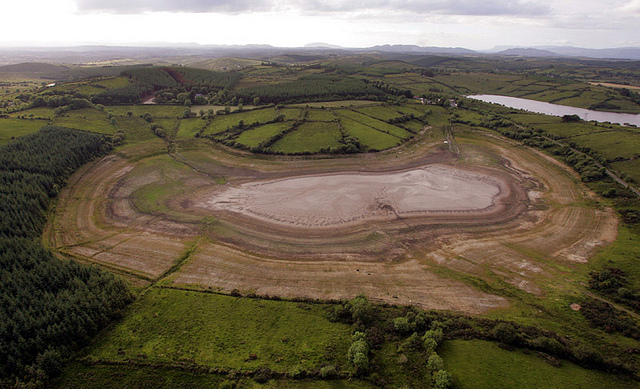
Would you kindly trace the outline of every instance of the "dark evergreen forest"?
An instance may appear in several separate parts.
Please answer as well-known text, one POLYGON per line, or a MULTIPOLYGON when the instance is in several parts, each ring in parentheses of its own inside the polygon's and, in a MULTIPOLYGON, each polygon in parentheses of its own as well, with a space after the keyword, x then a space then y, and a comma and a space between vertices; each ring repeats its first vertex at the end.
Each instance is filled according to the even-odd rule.
POLYGON ((107 325, 132 300, 132 296, 123 282, 110 273, 105 272, 94 266, 88 266, 57 258, 43 246, 40 238, 43 230, 50 201, 66 183, 69 176, 83 164, 110 151, 111 147, 107 139, 100 135, 82 131, 48 126, 33 134, 20 138, 0 148, 0 263, 0 382, 0 386, 18 386, 18 382, 36 385, 57 374, 70 353, 88 342, 90 338, 107 325))

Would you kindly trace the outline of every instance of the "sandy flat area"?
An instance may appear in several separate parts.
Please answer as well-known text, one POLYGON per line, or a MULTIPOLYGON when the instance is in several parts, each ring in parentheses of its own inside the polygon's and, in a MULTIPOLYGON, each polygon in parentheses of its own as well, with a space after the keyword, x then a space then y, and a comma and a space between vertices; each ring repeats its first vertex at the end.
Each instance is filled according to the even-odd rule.
POLYGON ((212 196, 205 204, 205 208, 239 213, 266 221, 301 227, 330 227, 370 219, 390 218, 425 213, 479 211, 491 208, 501 193, 501 186, 496 178, 455 168, 450 166, 432 165, 402 172, 370 174, 353 173, 307 176, 247 183, 227 187, 212 196))

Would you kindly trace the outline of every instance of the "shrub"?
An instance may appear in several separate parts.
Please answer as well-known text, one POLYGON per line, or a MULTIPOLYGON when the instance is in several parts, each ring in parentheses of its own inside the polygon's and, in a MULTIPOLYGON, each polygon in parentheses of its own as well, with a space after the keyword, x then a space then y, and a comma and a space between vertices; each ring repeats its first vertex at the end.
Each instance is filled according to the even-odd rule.
POLYGON ((335 366, 331 365, 327 365, 329 366, 325 366, 320 369, 320 375, 321 377, 326 379, 335 378, 338 374, 337 370, 336 370, 335 366))
POLYGON ((510 344, 514 343, 517 339, 518 335, 516 330, 511 324, 505 323, 499 323, 492 329, 492 334, 494 338, 501 342, 506 344, 510 344))
POLYGON ((429 371, 434 372, 441 371, 439 370, 444 370, 444 363, 442 359, 438 354, 434 352, 429 357, 427 362, 427 366, 429 370, 429 371))
POLYGON ((394 325, 394 329, 399 333, 402 334, 406 334, 414 330, 414 324, 409 322, 409 320, 405 317, 398 317, 393 320, 394 325))
POLYGON ((444 370, 439 370, 435 372, 434 372, 432 378, 433 376, 433 387, 439 389, 446 389, 451 387, 452 385, 452 381, 450 373, 444 370))

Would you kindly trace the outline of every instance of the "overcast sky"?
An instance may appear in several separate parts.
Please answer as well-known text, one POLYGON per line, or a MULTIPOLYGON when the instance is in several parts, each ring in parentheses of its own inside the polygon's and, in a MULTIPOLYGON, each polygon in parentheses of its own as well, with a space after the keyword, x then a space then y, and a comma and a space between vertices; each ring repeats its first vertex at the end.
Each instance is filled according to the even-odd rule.
POLYGON ((283 47, 301 46, 313 42, 322 42, 349 47, 367 47, 380 44, 411 44, 426 46, 463 47, 483 50, 498 45, 532 46, 565 45, 594 48, 640 46, 640 0, 346 0, 24 0, 3 2, 0 26, 0 46, 102 44, 136 44, 157 42, 215 44, 267 44, 283 47))

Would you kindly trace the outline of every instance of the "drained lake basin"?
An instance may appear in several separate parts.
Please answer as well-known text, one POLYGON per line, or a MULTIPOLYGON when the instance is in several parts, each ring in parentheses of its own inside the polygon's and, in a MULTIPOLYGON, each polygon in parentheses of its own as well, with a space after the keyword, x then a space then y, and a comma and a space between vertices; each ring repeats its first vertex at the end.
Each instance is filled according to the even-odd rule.
POLYGON ((493 208, 505 190, 502 180, 491 176, 442 165, 432 165, 406 171, 387 173, 341 173, 296 177, 244 183, 234 186, 226 186, 215 192, 200 206, 216 211, 227 211, 274 223, 303 227, 330 227, 370 220, 380 220, 434 214, 471 213, 487 211, 493 208))

